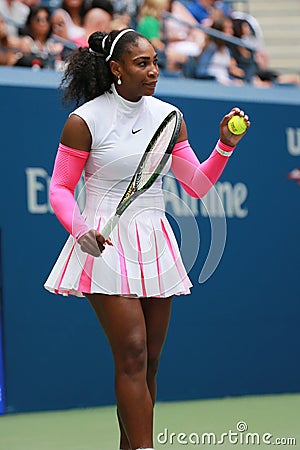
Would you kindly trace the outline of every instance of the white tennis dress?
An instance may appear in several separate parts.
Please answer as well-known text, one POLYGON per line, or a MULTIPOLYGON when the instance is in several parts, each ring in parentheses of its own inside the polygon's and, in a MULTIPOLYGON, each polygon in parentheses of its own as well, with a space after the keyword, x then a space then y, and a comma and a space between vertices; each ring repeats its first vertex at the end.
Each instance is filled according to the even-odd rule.
MULTIPOLYGON (((101 257, 94 257, 81 251, 80 246, 72 236, 68 238, 45 284, 47 290, 65 295, 82 296, 86 293, 99 293, 137 297, 165 297, 190 293, 191 284, 183 264, 174 234, 166 217, 161 176, 150 189, 137 198, 122 215, 118 224, 111 234, 112 247, 107 245, 101 257)), ((85 208, 82 214, 89 227, 100 231, 116 207, 123 195, 153 134, 161 122, 176 107, 153 97, 143 97, 137 102, 130 102, 119 96, 113 84, 110 91, 81 106, 72 113, 78 115, 86 122, 92 137, 91 151, 85 166, 85 191, 86 199, 85 208)), ((171 162, 166 167, 165 173, 169 170, 171 162)))

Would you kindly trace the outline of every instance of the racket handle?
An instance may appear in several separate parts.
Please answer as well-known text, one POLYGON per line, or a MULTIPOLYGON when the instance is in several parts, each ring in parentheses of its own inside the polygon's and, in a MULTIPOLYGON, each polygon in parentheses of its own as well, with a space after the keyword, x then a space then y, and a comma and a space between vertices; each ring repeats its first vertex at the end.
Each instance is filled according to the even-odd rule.
POLYGON ((110 235, 112 231, 118 223, 120 216, 113 214, 108 220, 101 231, 100 232, 105 239, 106 240, 110 235))

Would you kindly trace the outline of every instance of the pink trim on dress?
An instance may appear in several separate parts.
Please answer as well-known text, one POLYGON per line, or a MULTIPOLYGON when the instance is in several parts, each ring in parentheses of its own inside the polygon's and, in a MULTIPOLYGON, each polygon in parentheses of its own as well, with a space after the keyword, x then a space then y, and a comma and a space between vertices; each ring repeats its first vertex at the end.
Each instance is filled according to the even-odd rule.
MULTIPOLYGON (((82 271, 78 287, 78 291, 81 292, 87 293, 91 293, 92 278, 92 274, 94 262, 94 258, 93 256, 88 254, 84 265, 83 271, 82 271)), ((101 222, 101 217, 100 217, 98 222, 97 231, 99 231, 101 222)))
POLYGON ((163 290, 161 280, 161 269, 159 259, 159 254, 157 240, 156 231, 153 226, 154 239, 155 243, 156 261, 157 270, 158 276, 158 283, 160 292, 160 296, 164 295, 163 294, 163 290))
POLYGON ((127 272, 126 261, 124 255, 123 247, 121 243, 120 232, 120 230, 118 230, 118 241, 119 255, 120 261, 121 281, 121 291, 122 295, 129 295, 130 293, 130 289, 128 281, 128 276, 127 272))
POLYGON ((178 262, 178 258, 177 258, 175 253, 170 239, 168 235, 167 231, 163 222, 161 218, 161 224, 163 233, 170 251, 174 262, 179 274, 181 278, 181 281, 184 285, 186 290, 187 289, 189 288, 188 285, 185 274, 183 272, 182 268, 178 262))
POLYGON ((136 226, 136 234, 138 250, 138 261, 140 269, 141 277, 141 281, 142 287, 143 297, 147 297, 146 289, 145 284, 143 266, 142 257, 142 253, 141 248, 139 235, 137 227, 137 223, 136 226))
POLYGON ((101 221, 101 217, 99 217, 98 226, 97 227, 97 231, 101 230, 100 229, 101 221))
POLYGON ((81 275, 78 287, 77 291, 81 292, 86 293, 91 293, 92 273, 94 262, 94 257, 88 253, 81 275))
POLYGON ((74 243, 72 248, 69 254, 68 258, 62 271, 61 277, 60 277, 57 288, 54 291, 56 294, 60 292, 60 287, 62 283, 62 281, 64 277, 66 270, 70 261, 70 259, 74 250, 76 243, 74 243))

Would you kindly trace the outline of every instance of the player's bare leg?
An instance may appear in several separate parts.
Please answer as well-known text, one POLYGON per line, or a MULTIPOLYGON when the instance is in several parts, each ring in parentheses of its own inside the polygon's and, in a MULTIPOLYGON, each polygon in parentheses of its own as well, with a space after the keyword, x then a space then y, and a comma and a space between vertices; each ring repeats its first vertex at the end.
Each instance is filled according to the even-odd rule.
POLYGON ((120 418, 132 449, 153 447, 153 403, 147 383, 147 345, 146 326, 143 309, 140 300, 99 294, 88 294, 87 296, 109 341, 114 358, 115 366, 115 388, 118 410, 120 418))
POLYGON ((160 358, 167 333, 170 319, 172 302, 172 297, 163 299, 159 298, 141 299, 145 319, 147 338, 147 382, 153 404, 154 405, 156 398, 156 377, 160 358))
MULTIPOLYGON (((156 399, 156 377, 160 358, 167 332, 171 313, 171 303, 172 297, 165 299, 159 299, 155 298, 143 299, 141 301, 145 319, 147 336, 147 382, 153 405, 153 407, 156 399)), ((117 413, 120 431, 120 449, 125 450, 130 450, 130 445, 123 425, 119 413, 117 413)))

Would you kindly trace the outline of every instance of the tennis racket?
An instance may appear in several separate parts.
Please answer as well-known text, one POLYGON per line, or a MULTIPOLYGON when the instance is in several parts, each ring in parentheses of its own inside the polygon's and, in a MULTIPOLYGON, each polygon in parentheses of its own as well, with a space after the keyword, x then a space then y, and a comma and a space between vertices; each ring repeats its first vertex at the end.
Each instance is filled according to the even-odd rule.
POLYGON ((167 162, 176 143, 180 130, 182 119, 180 111, 174 110, 163 120, 151 139, 125 192, 114 213, 108 220, 100 233, 106 240, 111 232, 117 224, 122 214, 134 200, 152 186, 161 173, 167 162))

